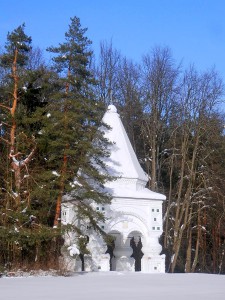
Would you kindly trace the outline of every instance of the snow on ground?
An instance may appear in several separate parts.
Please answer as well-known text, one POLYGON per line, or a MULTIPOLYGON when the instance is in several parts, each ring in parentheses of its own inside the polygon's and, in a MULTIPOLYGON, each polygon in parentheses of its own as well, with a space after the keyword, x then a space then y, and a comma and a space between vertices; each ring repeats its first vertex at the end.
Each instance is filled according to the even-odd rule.
POLYGON ((152 300, 177 300, 175 299, 184 300, 220 300, 225 299, 225 275, 195 274, 150 274, 138 273, 106 272, 86 273, 84 272, 75 274, 70 277, 55 277, 51 276, 35 277, 6 277, 0 278, 0 299, 3 300, 64 300, 116 300, 152 300))

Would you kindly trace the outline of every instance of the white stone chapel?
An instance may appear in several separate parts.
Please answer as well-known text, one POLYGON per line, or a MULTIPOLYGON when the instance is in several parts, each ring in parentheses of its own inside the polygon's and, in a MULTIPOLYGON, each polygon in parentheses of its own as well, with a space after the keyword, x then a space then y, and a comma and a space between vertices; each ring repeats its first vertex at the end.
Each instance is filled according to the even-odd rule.
MULTIPOLYGON (((100 225, 104 231, 114 237, 114 241, 113 245, 108 246, 104 243, 103 239, 94 232, 88 232, 89 242, 87 246, 90 250, 91 254, 84 257, 85 271, 139 271, 147 273, 165 273, 165 255, 160 255, 161 247, 158 240, 162 232, 162 204, 166 197, 161 194, 153 192, 145 187, 148 181, 148 177, 141 167, 127 135, 116 108, 114 105, 109 105, 107 110, 103 118, 104 123, 108 124, 111 129, 104 129, 105 137, 113 143, 109 145, 110 156, 104 159, 108 171, 111 176, 116 177, 116 180, 107 183, 105 186, 106 191, 112 195, 112 201, 110 205, 96 205, 95 209, 104 212, 106 218, 106 222, 100 225)), ((72 203, 63 204, 62 211, 62 220, 64 223, 73 222, 72 203)), ((81 263, 78 258, 74 265, 74 271, 81 271, 81 263)))

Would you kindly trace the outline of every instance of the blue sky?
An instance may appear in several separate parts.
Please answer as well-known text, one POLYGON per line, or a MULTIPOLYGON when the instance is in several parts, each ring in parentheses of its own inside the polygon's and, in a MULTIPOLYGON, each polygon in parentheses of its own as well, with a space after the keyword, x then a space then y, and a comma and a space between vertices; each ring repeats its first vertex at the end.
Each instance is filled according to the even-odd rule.
POLYGON ((127 57, 138 62, 144 54, 148 52, 155 46, 168 46, 172 51, 174 59, 178 62, 182 60, 184 68, 193 63, 199 71, 207 70, 214 66, 225 82, 225 0, 219 0, 98 0, 22 0, 0 0, 0 46, 4 45, 7 33, 25 22, 27 34, 32 36, 33 44, 45 49, 47 47, 64 41, 64 34, 70 22, 70 17, 76 16, 80 18, 82 26, 88 28, 87 35, 93 42, 93 48, 96 54, 98 53, 99 43, 104 40, 108 41, 112 39, 114 47, 127 57))

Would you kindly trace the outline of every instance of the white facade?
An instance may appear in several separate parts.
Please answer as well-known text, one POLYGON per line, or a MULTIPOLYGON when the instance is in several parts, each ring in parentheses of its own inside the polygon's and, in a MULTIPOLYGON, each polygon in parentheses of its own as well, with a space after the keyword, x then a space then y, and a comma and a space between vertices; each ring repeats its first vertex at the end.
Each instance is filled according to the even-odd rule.
MULTIPOLYGON (((114 245, 107 248, 107 246, 100 237, 90 229, 88 233, 89 239, 88 245, 91 255, 84 258, 86 271, 91 270, 107 271, 111 269, 113 271, 140 271, 148 273, 165 273, 165 259, 164 255, 160 255, 161 247, 158 240, 162 232, 162 204, 165 199, 164 195, 150 191, 149 189, 145 188, 148 178, 139 163, 124 128, 120 118, 114 105, 110 105, 103 118, 104 122, 109 125, 111 129, 104 129, 104 134, 112 143, 110 146, 110 157, 106 158, 104 162, 107 166, 109 174, 118 179, 106 184, 105 188, 113 197, 111 205, 96 205, 95 209, 104 212, 107 220, 104 224, 100 224, 103 230, 114 237, 114 245)), ((64 203, 62 210, 62 218, 65 223, 73 223, 74 215, 72 203, 64 203)), ((78 259, 74 267, 76 271, 80 271, 81 265, 78 259)))

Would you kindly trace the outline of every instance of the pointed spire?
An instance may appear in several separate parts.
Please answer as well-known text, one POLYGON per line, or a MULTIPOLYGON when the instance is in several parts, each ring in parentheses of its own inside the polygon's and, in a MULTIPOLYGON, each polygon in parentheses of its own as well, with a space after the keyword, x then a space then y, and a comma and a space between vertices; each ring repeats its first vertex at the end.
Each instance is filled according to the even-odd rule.
POLYGON ((137 181, 145 186, 148 180, 148 178, 146 174, 141 167, 136 155, 133 149, 124 127, 122 123, 116 107, 112 104, 110 104, 103 118, 104 123, 105 123, 111 127, 111 129, 105 129, 105 137, 109 139, 112 144, 110 147, 110 151, 111 155, 105 162, 107 164, 110 175, 116 177, 134 181, 134 179, 137 184, 137 181))
POLYGON ((107 112, 112 113, 117 113, 117 108, 114 106, 116 105, 110 104, 107 109, 107 112))
POLYGON ((110 129, 103 128, 104 135, 111 143, 108 149, 110 153, 110 156, 104 158, 104 162, 107 168, 109 175, 118 178, 114 181, 108 182, 105 185, 106 190, 110 193, 115 197, 142 199, 151 199, 164 200, 166 199, 164 195, 150 191, 149 189, 145 188, 145 186, 148 180, 148 176, 147 175, 142 168, 133 149, 119 115, 116 108, 114 104, 110 104, 103 118, 104 123, 110 126, 110 129))

